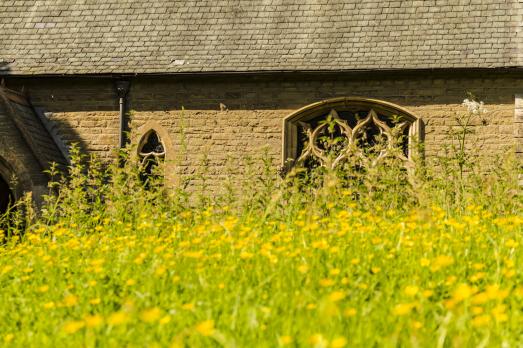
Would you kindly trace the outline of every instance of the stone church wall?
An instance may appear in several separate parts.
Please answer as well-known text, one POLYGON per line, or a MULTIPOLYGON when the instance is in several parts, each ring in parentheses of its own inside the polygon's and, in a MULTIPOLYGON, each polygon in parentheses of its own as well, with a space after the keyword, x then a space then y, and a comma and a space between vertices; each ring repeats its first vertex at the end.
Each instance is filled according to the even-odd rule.
MULTIPOLYGON (((488 112, 476 128, 475 138, 483 153, 493 156, 514 148, 517 141, 522 152, 523 135, 515 123, 515 96, 522 93, 523 75, 503 73, 463 72, 456 71, 452 73, 420 72, 415 73, 393 73, 309 74, 303 73, 243 75, 228 74, 203 76, 179 75, 164 76, 128 77, 131 82, 128 105, 133 133, 131 138, 135 141, 152 126, 168 134, 167 160, 172 163, 174 174, 196 175, 201 174, 208 176, 210 188, 219 188, 221 181, 232 172, 240 173, 244 168, 243 157, 257 155, 265 147, 277 166, 281 164, 283 118, 303 106, 325 99, 343 96, 360 96, 384 100, 406 108, 422 119, 425 125, 425 156, 429 160, 442 151, 448 127, 452 125, 454 113, 462 111, 461 103, 469 91, 485 102, 488 112)), ((58 125, 64 139, 69 142, 77 142, 86 150, 107 159, 114 155, 113 151, 118 145, 118 102, 113 77, 61 77, 19 78, 11 77, 7 80, 9 88, 27 90, 35 106, 42 107, 58 125)))

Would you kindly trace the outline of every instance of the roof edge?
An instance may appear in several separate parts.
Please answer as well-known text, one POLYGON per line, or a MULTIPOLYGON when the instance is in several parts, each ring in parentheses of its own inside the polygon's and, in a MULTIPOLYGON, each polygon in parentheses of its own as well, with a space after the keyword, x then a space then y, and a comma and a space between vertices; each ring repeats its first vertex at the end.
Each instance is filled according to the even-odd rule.
POLYGON ((510 72, 519 71, 523 72, 523 65, 516 65, 512 66, 486 67, 449 67, 427 68, 410 68, 406 69, 402 68, 378 69, 334 69, 312 70, 250 70, 240 71, 236 70, 210 71, 166 72, 147 72, 143 73, 133 72, 117 72, 95 73, 61 73, 29 74, 18 74, 14 73, 2 74, 0 71, 0 78, 14 77, 19 78, 46 77, 116 77, 114 78, 141 76, 201 76, 224 75, 265 75, 284 74, 288 75, 295 74, 322 74, 329 75, 333 74, 370 73, 402 73, 431 72, 453 72, 458 71, 465 72, 490 72, 497 71, 510 72))

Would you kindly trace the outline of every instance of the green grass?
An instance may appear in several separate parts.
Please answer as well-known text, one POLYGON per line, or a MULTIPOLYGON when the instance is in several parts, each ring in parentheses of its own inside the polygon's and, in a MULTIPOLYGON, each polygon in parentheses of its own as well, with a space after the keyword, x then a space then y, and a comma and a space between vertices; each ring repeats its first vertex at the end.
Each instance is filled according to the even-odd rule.
POLYGON ((6 345, 30 347, 55 346, 182 346, 271 347, 286 344, 290 346, 370 346, 518 346, 523 344, 523 286, 521 268, 523 257, 521 252, 523 217, 511 215, 498 217, 479 207, 471 206, 458 218, 449 217, 439 208, 403 212, 391 210, 372 213, 359 211, 354 204, 344 208, 332 207, 321 215, 305 210, 288 221, 229 215, 224 210, 187 211, 176 216, 143 214, 132 224, 113 219, 100 220, 93 216, 95 229, 88 231, 73 224, 41 227, 26 235, 23 243, 11 242, 0 251, 1 338, 6 345))

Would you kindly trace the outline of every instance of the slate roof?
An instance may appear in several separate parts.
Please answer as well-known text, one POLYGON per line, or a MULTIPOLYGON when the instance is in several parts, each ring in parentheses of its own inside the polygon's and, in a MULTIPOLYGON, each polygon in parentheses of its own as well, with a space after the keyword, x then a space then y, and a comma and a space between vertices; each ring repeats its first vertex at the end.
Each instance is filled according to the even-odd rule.
POLYGON ((523 67, 523 0, 183 0, 0 0, 0 74, 85 74, 108 73, 161 73, 237 71, 328 70, 523 67))
POLYGON ((19 93, 0 86, 0 110, 5 110, 7 116, 11 118, 21 135, 32 151, 39 162, 40 166, 43 170, 49 169, 52 162, 56 163, 62 167, 68 164, 68 152, 64 144, 51 124, 44 116, 34 109, 25 96, 19 93))

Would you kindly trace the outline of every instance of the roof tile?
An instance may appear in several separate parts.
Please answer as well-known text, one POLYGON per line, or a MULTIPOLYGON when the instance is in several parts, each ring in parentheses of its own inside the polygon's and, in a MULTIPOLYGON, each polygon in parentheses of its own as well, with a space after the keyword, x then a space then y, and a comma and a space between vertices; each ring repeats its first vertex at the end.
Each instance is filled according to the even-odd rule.
POLYGON ((458 2, 454 0, 284 0, 263 1, 255 0, 189 0, 183 1, 161 0, 84 0, 68 1, 42 0, 37 2, 18 0, 0 1, 0 58, 1 74, 59 74, 246 71, 450 68, 467 67, 481 68, 523 66, 523 32, 519 20, 523 11, 523 2, 519 0, 471 0, 458 2))

